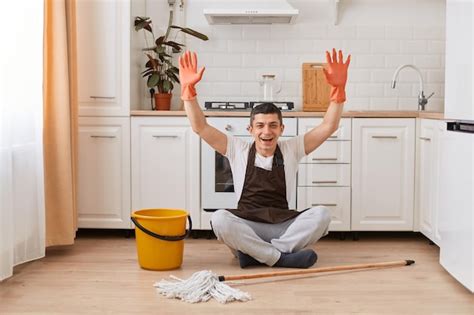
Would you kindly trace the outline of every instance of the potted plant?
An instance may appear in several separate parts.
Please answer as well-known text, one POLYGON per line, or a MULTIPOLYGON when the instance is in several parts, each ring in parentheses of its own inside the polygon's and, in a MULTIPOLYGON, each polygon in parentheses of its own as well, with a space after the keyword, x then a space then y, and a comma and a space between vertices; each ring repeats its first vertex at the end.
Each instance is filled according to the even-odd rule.
POLYGON ((174 83, 179 83, 179 69, 172 64, 172 53, 179 53, 185 45, 169 39, 172 28, 205 41, 209 40, 207 36, 192 29, 173 25, 172 26, 173 14, 171 10, 166 33, 162 36, 155 38, 152 25, 152 20, 148 17, 135 17, 134 25, 137 32, 141 30, 145 30, 145 41, 148 47, 144 49, 146 55, 148 59, 145 65, 145 69, 142 73, 143 77, 147 77, 147 85, 151 95, 154 95, 155 105, 152 109, 159 110, 169 110, 171 101, 171 93, 174 87, 174 83), (149 46, 146 34, 151 34, 154 43, 152 47, 149 46))

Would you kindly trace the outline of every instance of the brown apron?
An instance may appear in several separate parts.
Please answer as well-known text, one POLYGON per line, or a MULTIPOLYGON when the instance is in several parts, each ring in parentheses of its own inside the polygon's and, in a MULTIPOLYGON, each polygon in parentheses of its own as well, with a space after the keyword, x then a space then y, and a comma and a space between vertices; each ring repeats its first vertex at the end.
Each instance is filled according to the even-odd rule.
POLYGON ((228 211, 241 218, 257 222, 270 223, 280 223, 296 217, 302 213, 294 210, 289 210, 286 195, 286 184, 284 168, 284 159, 278 145, 273 158, 272 170, 270 171, 255 166, 256 149, 254 141, 249 151, 248 159, 242 194, 238 203, 238 209, 228 209, 228 211))

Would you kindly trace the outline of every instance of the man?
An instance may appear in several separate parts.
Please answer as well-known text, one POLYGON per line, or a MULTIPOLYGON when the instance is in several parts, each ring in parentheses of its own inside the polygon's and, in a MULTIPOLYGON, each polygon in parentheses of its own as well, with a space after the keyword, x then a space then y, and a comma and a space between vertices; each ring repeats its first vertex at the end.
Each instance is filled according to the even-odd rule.
POLYGON ((197 101, 195 85, 201 80, 205 68, 197 69, 197 58, 195 53, 187 52, 179 59, 181 90, 181 96, 193 130, 217 152, 228 158, 233 174, 235 192, 239 199, 238 209, 224 209, 214 212, 211 218, 211 225, 218 239, 224 242, 238 258, 241 267, 265 264, 269 266, 296 268, 309 268, 316 262, 317 256, 313 249, 304 249, 326 235, 331 218, 329 210, 324 206, 313 207, 300 212, 288 210, 288 201, 293 193, 299 161, 318 147, 333 133, 337 131, 345 99, 345 87, 350 57, 344 63, 342 52, 333 49, 332 56, 326 51, 328 67, 324 72, 326 79, 331 86, 330 104, 321 124, 304 134, 287 140, 278 140, 284 130, 281 112, 273 103, 262 104, 252 109, 249 130, 254 139, 253 143, 225 134, 207 124, 205 117, 197 101))

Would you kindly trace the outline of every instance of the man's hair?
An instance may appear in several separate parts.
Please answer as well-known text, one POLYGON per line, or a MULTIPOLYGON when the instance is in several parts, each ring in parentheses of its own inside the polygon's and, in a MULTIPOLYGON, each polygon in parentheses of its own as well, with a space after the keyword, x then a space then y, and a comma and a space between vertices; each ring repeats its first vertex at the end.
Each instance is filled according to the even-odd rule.
POLYGON ((273 103, 267 102, 269 103, 263 103, 256 106, 252 108, 251 114, 250 117, 250 125, 252 126, 254 119, 255 115, 260 114, 277 114, 281 125, 283 124, 282 119, 282 114, 280 109, 273 103))

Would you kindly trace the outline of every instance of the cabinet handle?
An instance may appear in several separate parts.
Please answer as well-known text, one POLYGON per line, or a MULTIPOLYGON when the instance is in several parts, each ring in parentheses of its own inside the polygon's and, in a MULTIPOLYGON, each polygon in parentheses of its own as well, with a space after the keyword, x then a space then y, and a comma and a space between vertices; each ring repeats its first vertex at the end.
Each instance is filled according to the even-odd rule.
POLYGON ((115 99, 115 97, 103 96, 90 96, 90 98, 95 99, 115 99))
POLYGON ((334 161, 338 159, 336 158, 314 158, 311 160, 316 161, 334 161))
POLYGON ((233 129, 231 125, 227 124, 224 128, 227 132, 228 130, 229 132, 233 129))
POLYGON ((387 139, 396 139, 399 137, 395 136, 378 136, 374 135, 376 136, 372 136, 372 138, 387 139))
POLYGON ((329 136, 329 138, 338 138, 338 136, 336 135, 333 135, 329 136))
POLYGON ((419 137, 420 140, 431 141, 431 139, 426 137, 419 137))
POLYGON ((327 184, 331 183, 333 184, 337 183, 337 180, 331 180, 327 181, 312 181, 313 184, 323 184, 323 183, 327 184))
POLYGON ((116 138, 116 136, 110 136, 94 135, 89 136, 92 138, 116 138))
POLYGON ((337 204, 327 203, 321 203, 317 204, 312 204, 312 206, 337 206, 337 204))
POLYGON ((174 135, 152 135, 152 137, 157 138, 178 138, 178 136, 174 135))

